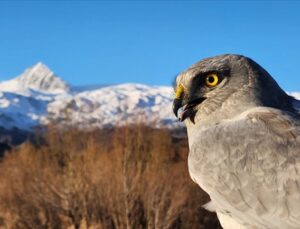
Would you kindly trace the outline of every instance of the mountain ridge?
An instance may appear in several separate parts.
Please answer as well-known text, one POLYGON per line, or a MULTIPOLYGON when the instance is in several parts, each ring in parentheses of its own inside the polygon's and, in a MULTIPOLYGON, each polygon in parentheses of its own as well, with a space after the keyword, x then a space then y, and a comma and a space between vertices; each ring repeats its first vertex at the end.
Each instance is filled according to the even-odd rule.
POLYGON ((38 63, 27 69, 20 75, 10 80, 0 82, 0 87, 2 91, 5 91, 17 93, 25 95, 30 95, 30 90, 46 93, 54 94, 65 93, 70 90, 70 86, 64 81, 59 77, 44 64, 42 62, 38 62, 38 63))
POLYGON ((159 127, 167 127, 171 128, 180 126, 172 113, 171 105, 173 91, 171 87, 161 86, 152 86, 130 83, 126 84, 72 87, 60 78, 43 63, 40 62, 35 65, 27 69, 20 75, 10 80, 0 82, 0 125, 6 129, 17 128, 31 130, 35 127, 41 125, 46 125, 50 122, 58 122, 64 125, 68 125, 76 126, 83 129, 97 128, 136 123, 138 118, 139 121, 159 127))

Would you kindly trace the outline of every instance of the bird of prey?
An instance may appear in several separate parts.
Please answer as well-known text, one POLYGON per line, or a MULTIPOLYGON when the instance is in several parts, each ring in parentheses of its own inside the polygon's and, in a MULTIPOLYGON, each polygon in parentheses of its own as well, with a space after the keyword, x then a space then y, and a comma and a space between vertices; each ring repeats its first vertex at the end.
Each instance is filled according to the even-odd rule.
POLYGON ((227 54, 205 59, 195 64, 176 77, 176 90, 173 109, 180 121, 184 121, 187 127, 189 147, 188 167, 191 178, 205 191, 209 194, 211 201, 205 208, 216 212, 223 228, 228 229, 244 228, 251 229, 300 229, 300 102, 284 92, 266 70, 249 58, 239 55, 227 54))

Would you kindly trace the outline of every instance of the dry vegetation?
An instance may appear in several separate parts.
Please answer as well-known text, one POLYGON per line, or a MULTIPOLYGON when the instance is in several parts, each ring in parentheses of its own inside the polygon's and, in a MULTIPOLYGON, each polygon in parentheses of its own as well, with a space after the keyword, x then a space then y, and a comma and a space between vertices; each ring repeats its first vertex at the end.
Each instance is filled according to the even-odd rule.
POLYGON ((111 130, 102 130, 86 133, 74 130, 60 132, 51 127, 46 136, 33 143, 25 143, 13 152, 7 153, 0 163, 0 228, 47 228, 51 229, 68 228, 80 229, 121 228, 190 228, 216 229, 220 227, 215 216, 200 207, 209 200, 206 194, 189 179, 186 160, 188 155, 186 139, 175 139, 168 130, 155 130, 142 126, 130 127, 118 128, 111 130))

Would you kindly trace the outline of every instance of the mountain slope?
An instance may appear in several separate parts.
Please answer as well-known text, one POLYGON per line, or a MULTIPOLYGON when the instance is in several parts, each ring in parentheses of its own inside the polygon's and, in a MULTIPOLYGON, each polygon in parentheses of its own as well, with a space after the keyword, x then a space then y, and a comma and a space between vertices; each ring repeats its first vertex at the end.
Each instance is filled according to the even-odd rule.
POLYGON ((158 127, 176 127, 180 125, 175 119, 171 109, 172 99, 172 87, 156 87, 138 84, 127 84, 107 86, 91 87, 70 88, 68 84, 53 73, 48 67, 41 63, 38 63, 19 76, 11 80, 0 82, 0 126, 10 129, 14 127, 29 130, 38 125, 42 124, 46 124, 52 121, 59 122, 64 125, 74 125, 81 128, 88 128, 103 127, 141 122, 158 127))
POLYGON ((89 126, 90 127, 97 127, 128 124, 140 121, 149 124, 153 123, 157 126, 166 126, 171 127, 177 125, 171 111, 171 100, 172 90, 168 87, 154 87, 138 84, 124 84, 120 85, 109 86, 89 91, 85 91, 72 95, 57 96, 55 100, 48 105, 48 111, 51 117, 57 120, 60 119, 67 124, 72 124, 82 128, 89 126))

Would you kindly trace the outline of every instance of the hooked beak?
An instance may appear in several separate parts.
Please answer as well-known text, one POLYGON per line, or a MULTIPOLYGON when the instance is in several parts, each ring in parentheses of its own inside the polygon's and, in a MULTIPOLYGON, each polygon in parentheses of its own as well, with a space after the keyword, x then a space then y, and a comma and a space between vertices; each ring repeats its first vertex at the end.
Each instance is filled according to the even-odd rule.
POLYGON ((187 118, 191 118, 189 119, 194 123, 195 123, 194 121, 195 115, 197 111, 193 108, 199 104, 203 102, 206 98, 201 98, 194 99, 190 101, 189 101, 185 104, 183 104, 183 100, 180 98, 175 98, 173 102, 173 111, 178 120, 182 122, 183 121, 187 118))
POLYGON ((197 111, 193 108, 199 104, 203 102, 206 98, 202 97, 194 99, 191 100, 184 104, 183 102, 184 98, 185 90, 184 86, 181 84, 179 84, 176 89, 175 98, 173 102, 173 111, 178 120, 182 122, 183 121, 187 118, 191 118, 190 119, 194 124, 194 118, 197 111))

